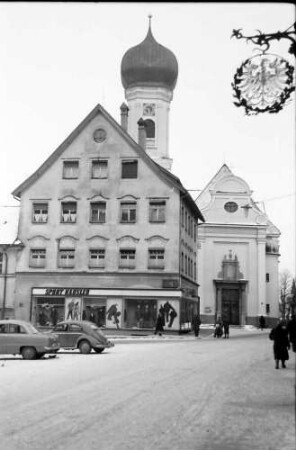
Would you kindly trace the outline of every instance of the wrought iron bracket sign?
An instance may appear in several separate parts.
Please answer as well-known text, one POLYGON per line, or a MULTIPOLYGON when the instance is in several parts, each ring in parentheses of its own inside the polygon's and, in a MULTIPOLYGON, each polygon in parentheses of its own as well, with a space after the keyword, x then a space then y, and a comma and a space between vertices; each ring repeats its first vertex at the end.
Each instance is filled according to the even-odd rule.
POLYGON ((280 111, 289 99, 293 91, 295 91, 294 76, 294 67, 286 60, 280 56, 271 53, 267 53, 270 48, 270 41, 275 40, 288 39, 291 43, 288 51, 296 57, 296 23, 283 32, 264 34, 258 30, 258 34, 253 36, 245 36, 241 33, 241 29, 233 30, 232 37, 246 40, 260 46, 259 50, 260 54, 252 57, 243 62, 234 75, 234 80, 232 84, 234 99, 235 97, 234 105, 238 107, 244 107, 247 115, 255 115, 261 113, 276 113, 280 111))

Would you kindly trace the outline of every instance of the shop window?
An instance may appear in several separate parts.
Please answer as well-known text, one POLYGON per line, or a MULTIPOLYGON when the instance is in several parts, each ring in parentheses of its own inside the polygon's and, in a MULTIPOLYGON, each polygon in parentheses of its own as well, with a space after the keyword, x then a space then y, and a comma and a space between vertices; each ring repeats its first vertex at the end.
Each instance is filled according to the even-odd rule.
POLYGON ((94 268, 103 268, 105 265, 105 249, 91 249, 89 252, 89 267, 94 268))
POLYGON ((136 202, 122 202, 120 205, 120 221, 124 223, 135 223, 136 221, 136 202))
POLYGON ((122 164, 122 173, 121 178, 126 179, 130 179, 137 178, 138 176, 138 161, 136 160, 132 160, 134 161, 123 161, 122 164))
POLYGON ((164 261, 165 253, 164 249, 149 249, 149 255, 148 268, 151 269, 155 268, 160 269, 164 269, 165 266, 164 261))
POLYGON ((46 203, 33 203, 33 223, 47 223, 48 219, 48 204, 46 203))
POLYGON ((96 179, 108 178, 108 161, 104 160, 93 160, 92 163, 91 178, 96 179))
POLYGON ((151 200, 149 203, 149 221, 152 222, 165 222, 165 216, 166 202, 161 200, 151 200))
POLYGON ((75 202, 63 202, 62 205, 62 213, 61 222, 64 223, 75 223, 77 218, 77 203, 75 202))
POLYGON ((73 249, 68 250, 64 249, 60 249, 59 252, 59 260, 58 258, 59 263, 59 267, 64 268, 73 268, 75 264, 75 250, 73 249))
POLYGON ((79 162, 77 161, 64 161, 63 164, 63 178, 66 179, 77 179, 78 177, 79 166, 79 162))
POLYGON ((121 249, 120 252, 120 262, 119 264, 120 268, 135 268, 135 259, 136 251, 133 249, 121 249))
POLYGON ((106 202, 92 202, 90 205, 90 222, 95 223, 105 223, 106 219, 106 202))
POLYGON ((46 250, 44 249, 31 249, 30 252, 30 267, 36 267, 38 268, 45 267, 46 259, 46 250))

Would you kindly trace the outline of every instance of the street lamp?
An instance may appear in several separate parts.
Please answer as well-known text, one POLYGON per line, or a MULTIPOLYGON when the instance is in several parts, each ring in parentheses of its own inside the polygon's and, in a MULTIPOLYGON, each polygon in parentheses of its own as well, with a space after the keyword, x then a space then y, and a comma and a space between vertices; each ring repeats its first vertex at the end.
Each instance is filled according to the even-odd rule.
POLYGON ((247 115, 255 115, 266 112, 271 113, 276 113, 283 109, 283 107, 295 89, 294 80, 294 67, 286 60, 278 55, 267 53, 270 48, 270 41, 286 39, 291 43, 288 52, 296 57, 296 22, 285 31, 275 33, 265 34, 258 30, 258 34, 251 36, 243 36, 241 29, 233 30, 232 37, 239 39, 246 39, 247 42, 251 42, 261 47, 256 49, 261 53, 247 59, 236 71, 232 85, 235 99, 234 105, 238 107, 243 106, 247 115))

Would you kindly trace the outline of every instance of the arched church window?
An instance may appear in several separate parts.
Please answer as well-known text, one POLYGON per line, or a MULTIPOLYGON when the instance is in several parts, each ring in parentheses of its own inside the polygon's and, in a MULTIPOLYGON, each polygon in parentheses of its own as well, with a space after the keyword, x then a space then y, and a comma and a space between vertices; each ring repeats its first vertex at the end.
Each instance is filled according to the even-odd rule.
POLYGON ((148 139, 152 139, 155 138, 155 123, 154 121, 150 119, 147 119, 144 121, 146 125, 146 136, 148 139))

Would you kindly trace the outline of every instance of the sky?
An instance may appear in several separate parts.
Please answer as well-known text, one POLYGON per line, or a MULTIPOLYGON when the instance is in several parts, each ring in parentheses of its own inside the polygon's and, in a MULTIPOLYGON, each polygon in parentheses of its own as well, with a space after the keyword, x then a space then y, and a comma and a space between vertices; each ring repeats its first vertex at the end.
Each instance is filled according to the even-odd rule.
MULTIPOLYGON (((179 73, 170 112, 169 151, 173 162, 172 171, 195 198, 225 162, 234 174, 244 179, 253 191, 253 198, 281 231, 280 246, 280 271, 289 270, 295 277, 295 96, 279 114, 260 114, 256 116, 246 116, 244 109, 235 107, 231 84, 236 70, 248 58, 256 54, 255 45, 231 37, 233 29, 241 28, 244 35, 254 35, 257 29, 267 33, 285 30, 295 22, 295 11, 293 3, 255 3, 175 2, 169 3, 47 2, 0 2, 0 124, 0 207, 18 205, 10 193, 36 170, 80 123, 99 102, 120 123, 120 106, 125 100, 120 74, 120 64, 125 51, 138 44, 145 38, 148 28, 148 15, 152 14, 152 31, 156 40, 175 53, 179 66, 179 73)), ((278 54, 293 64, 293 57, 289 54, 287 41, 272 42, 270 53, 278 54)))

